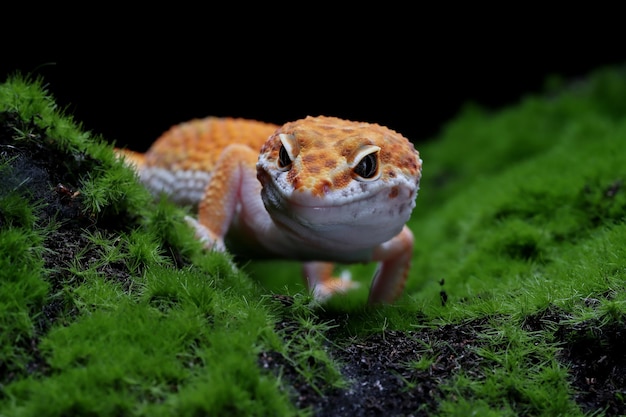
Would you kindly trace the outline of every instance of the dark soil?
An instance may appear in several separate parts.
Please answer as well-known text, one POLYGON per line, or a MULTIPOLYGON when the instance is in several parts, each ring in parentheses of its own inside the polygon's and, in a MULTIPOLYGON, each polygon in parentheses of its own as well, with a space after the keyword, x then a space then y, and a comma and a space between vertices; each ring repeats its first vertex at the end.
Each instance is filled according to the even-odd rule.
MULTIPOLYGON (((442 384, 460 372, 480 381, 482 369, 490 363, 476 352, 481 343, 480 332, 486 329, 487 322, 477 321, 407 332, 389 331, 359 339, 334 340, 338 345, 328 346, 329 354, 342 365, 341 372, 349 384, 343 389, 325 389, 322 394, 307 383, 286 359, 276 352, 264 352, 259 357, 259 365, 268 372, 280 374, 297 407, 312 409, 315 416, 427 416, 437 411, 440 399, 449 396, 442 384), (425 356, 431 360, 425 367, 407 365, 418 361, 425 356)), ((20 123, 13 114, 0 114, 0 160, 12 160, 13 176, 2 181, 19 183, 28 176, 29 198, 46 203, 39 222, 44 223, 54 217, 62 225, 51 233, 45 243, 49 250, 44 260, 53 294, 66 285, 72 285, 62 272, 86 246, 85 230, 99 231, 105 235, 116 232, 105 222, 98 222, 86 216, 74 191, 78 186, 76 174, 86 162, 77 157, 68 170, 67 157, 44 147, 51 139, 33 126, 21 127, 22 131, 35 131, 40 137, 35 141, 15 142, 12 124, 20 123)), ((626 415, 626 403, 618 398, 626 398, 626 329, 622 326, 602 326, 592 322, 575 325, 563 324, 566 317, 562 312, 551 310, 525 320, 524 328, 530 331, 543 330, 554 335, 554 340, 562 346, 559 359, 569 367, 575 400, 583 411, 591 413, 603 410, 607 416, 626 415)), ((43 315, 34 338, 24 343, 33 360, 27 372, 34 375, 44 375, 49 371, 45 359, 39 354, 38 340, 57 319, 71 317, 72 311, 62 298, 53 297, 42 308, 43 315)), ((125 266, 113 264, 101 271, 113 280, 130 283, 125 266)), ((21 376, 0 372, 0 386, 21 376)), ((294 326, 293 322, 285 318, 278 326, 294 326)), ((81 260, 89 262, 89 254, 82 253, 81 260)), ((2 213, 0 213, 0 230, 2 226, 2 213)))
MULTIPOLYGON (((480 343, 476 338, 485 325, 478 322, 461 325, 448 325, 433 329, 411 332, 388 331, 370 336, 363 339, 345 340, 340 348, 328 346, 333 358, 341 364, 341 371, 349 386, 343 389, 332 389, 322 395, 305 383, 295 369, 277 353, 261 353, 259 361, 263 368, 281 371, 283 377, 290 381, 294 390, 294 401, 299 408, 311 407, 315 416, 428 416, 437 410, 439 399, 445 395, 440 384, 462 370, 467 376, 479 378, 484 361, 474 350, 480 343), (419 367, 409 365, 427 357, 429 363, 419 367)), ((290 319, 285 319, 278 326, 284 326, 290 319)))
MULTIPOLYGON (((489 329, 487 320, 476 320, 456 325, 447 325, 436 328, 407 332, 390 331, 360 340, 345 340, 341 348, 328 346, 331 356, 342 364, 342 373, 349 382, 348 388, 331 390, 321 395, 305 382, 289 362, 274 352, 260 354, 259 362, 264 368, 272 370, 291 383, 294 401, 299 407, 310 407, 318 417, 327 416, 351 417, 364 416, 428 416, 437 412, 439 399, 451 396, 441 385, 460 372, 473 379, 481 381, 484 370, 498 365, 477 354, 477 350, 485 341, 478 336, 489 329), (406 364, 420 360, 424 355, 434 360, 426 369, 413 367, 406 364)), ((553 308, 540 314, 528 317, 523 324, 524 330, 531 331, 543 330, 554 335, 555 341, 561 348, 557 359, 569 368, 571 385, 575 393, 573 398, 583 411, 592 414, 602 411, 607 416, 622 416, 626 414, 626 403, 620 399, 626 397, 626 342, 624 326, 601 326, 594 322, 575 325, 563 324, 569 316, 553 308)), ((286 318, 279 325, 284 326, 291 321, 286 318)))

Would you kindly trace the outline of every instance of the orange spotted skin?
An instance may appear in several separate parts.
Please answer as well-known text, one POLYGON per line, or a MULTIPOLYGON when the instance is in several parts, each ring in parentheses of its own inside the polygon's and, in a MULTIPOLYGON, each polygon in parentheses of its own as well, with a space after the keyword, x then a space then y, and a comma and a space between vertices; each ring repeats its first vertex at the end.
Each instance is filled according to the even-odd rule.
MULTIPOLYGON (((174 126, 162 134, 144 154, 118 148, 117 152, 138 169, 143 182, 154 194, 165 193, 176 203, 196 207, 202 200, 210 179, 214 178, 213 185, 210 190, 212 196, 223 195, 228 191, 224 188, 231 185, 224 181, 220 183, 216 180, 225 176, 232 168, 228 166, 241 158, 255 159, 261 146, 276 129, 276 125, 247 119, 209 117, 202 119, 194 119, 174 126), (232 153, 224 151, 234 146, 246 149, 242 152, 238 152, 229 160, 219 161, 232 153), (216 169, 219 162, 224 166, 216 169)), ((213 228, 224 227, 216 224, 229 216, 215 217, 213 228)), ((218 205, 213 210, 229 210, 218 205)))
POLYGON ((279 126, 246 119, 208 117, 179 124, 166 131, 145 154, 124 150, 117 150, 138 172, 142 181, 154 194, 167 193, 175 202, 197 207, 198 216, 185 218, 207 250, 230 251, 245 257, 279 258, 303 261, 303 273, 308 288, 319 301, 358 286, 344 274, 340 277, 332 276, 334 263, 378 262, 378 268, 372 282, 368 301, 373 304, 394 302, 402 294, 408 275, 414 242, 413 232, 406 226, 414 207, 422 172, 422 159, 413 144, 398 132, 378 124, 352 121, 326 116, 308 117, 279 126))
POLYGON ((214 168, 219 157, 227 146, 234 143, 242 144, 257 152, 270 135, 279 127, 273 124, 238 118, 227 118, 209 117, 202 119, 196 119, 174 126, 164 133, 151 147, 145 158, 145 166, 154 166, 168 169, 173 171, 192 170, 211 172, 214 168))

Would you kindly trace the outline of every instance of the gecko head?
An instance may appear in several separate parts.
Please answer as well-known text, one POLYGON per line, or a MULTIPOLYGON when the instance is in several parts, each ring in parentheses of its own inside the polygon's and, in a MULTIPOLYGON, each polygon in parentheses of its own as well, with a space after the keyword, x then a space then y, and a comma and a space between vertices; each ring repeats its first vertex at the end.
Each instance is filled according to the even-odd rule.
POLYGON ((275 222, 286 232, 307 240, 318 242, 328 248, 341 247, 360 249, 370 248, 388 240, 400 232, 413 210, 421 176, 422 162, 412 143, 395 131, 376 124, 349 121, 331 117, 320 116, 307 118, 285 124, 271 135, 261 149, 257 165, 257 176, 262 185, 261 196, 268 212, 275 222))

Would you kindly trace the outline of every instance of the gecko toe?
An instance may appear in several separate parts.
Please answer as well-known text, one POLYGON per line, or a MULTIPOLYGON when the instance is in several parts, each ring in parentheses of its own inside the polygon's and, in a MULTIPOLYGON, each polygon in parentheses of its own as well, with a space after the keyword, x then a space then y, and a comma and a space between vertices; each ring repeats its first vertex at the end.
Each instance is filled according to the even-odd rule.
POLYGON ((356 289, 360 287, 360 283, 352 280, 351 275, 349 271, 343 271, 339 277, 332 277, 316 284, 312 290, 313 295, 316 300, 320 302, 327 301, 332 296, 336 294, 344 294, 351 290, 356 289))
POLYGON ((194 229, 196 238, 202 243, 205 249, 212 251, 225 252, 226 248, 224 243, 222 239, 218 237, 212 232, 197 220, 190 216, 185 216, 185 220, 188 225, 193 229, 194 229))

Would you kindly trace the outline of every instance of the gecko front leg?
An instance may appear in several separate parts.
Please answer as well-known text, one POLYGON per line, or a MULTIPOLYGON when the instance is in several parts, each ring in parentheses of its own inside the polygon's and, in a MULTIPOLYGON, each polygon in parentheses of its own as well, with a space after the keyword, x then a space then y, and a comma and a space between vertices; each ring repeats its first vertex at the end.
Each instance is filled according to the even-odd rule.
POLYGON ((188 216, 184 219, 195 231, 196 236, 203 244, 206 249, 212 250, 225 251, 224 238, 235 218, 240 212, 245 211, 248 197, 258 200, 257 204, 261 203, 260 197, 254 197, 259 195, 261 186, 256 179, 256 170, 255 165, 259 155, 248 147, 240 144, 232 144, 225 148, 217 161, 198 207, 198 220, 188 216))
POLYGON ((374 276, 370 291, 369 300, 369 304, 386 303, 391 303, 399 297, 404 289, 408 275, 413 250, 414 238, 410 229, 405 225, 400 233, 390 240, 378 246, 374 251, 372 260, 381 262, 374 276))

